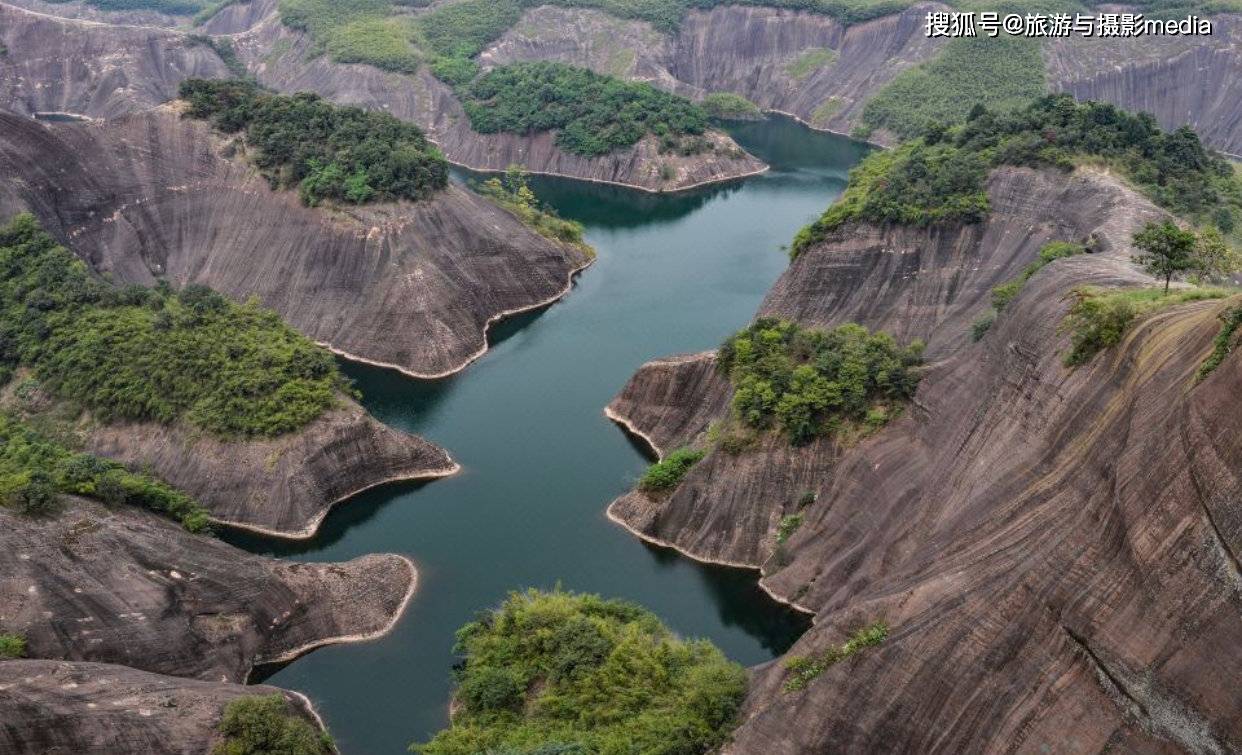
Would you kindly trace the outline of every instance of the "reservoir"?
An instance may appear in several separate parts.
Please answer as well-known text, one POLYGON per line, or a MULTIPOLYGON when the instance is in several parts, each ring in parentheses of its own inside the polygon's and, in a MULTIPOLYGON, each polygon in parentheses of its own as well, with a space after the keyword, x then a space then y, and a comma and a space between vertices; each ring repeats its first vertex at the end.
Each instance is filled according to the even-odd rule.
POLYGON ((641 363, 654 358, 712 348, 751 319, 767 290, 788 264, 785 247, 799 228, 818 216, 844 189, 848 170, 866 153, 865 145, 811 130, 778 116, 764 122, 735 124, 728 129, 742 146, 771 165, 771 172, 736 183, 667 196, 557 178, 531 177, 534 192, 563 216, 580 221, 599 256, 563 301, 543 310, 516 317, 492 327, 490 352, 455 377, 420 382, 383 369, 345 363, 369 411, 391 426, 422 435, 446 449, 463 467, 459 475, 427 484, 389 484, 338 505, 314 540, 290 544, 231 532, 224 538, 253 552, 303 560, 335 561, 383 551, 407 555, 420 569, 417 593, 394 632, 374 642, 327 647, 254 677, 310 696, 345 754, 402 753, 412 741, 425 741, 448 722, 455 630, 514 590, 557 587, 632 600, 652 610, 682 636, 711 638, 730 658, 747 665, 765 662, 784 650, 809 626, 809 618, 771 600, 756 586, 757 572, 702 565, 665 549, 648 546, 606 519, 605 507, 630 487, 652 459, 601 412, 641 363))

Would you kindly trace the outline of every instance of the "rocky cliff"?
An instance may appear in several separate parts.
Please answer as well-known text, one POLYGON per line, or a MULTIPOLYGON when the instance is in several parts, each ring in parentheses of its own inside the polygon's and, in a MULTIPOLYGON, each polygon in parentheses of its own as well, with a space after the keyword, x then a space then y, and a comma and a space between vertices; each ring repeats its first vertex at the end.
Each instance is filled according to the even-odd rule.
MULTIPOLYGON (((1075 371, 1062 364, 1067 339, 1058 329, 1072 286, 1136 284, 1147 280, 1128 262, 1127 233, 1156 209, 1107 178, 1079 175, 1094 190, 1059 208, 1076 236, 1098 234, 1100 252, 1056 262, 1035 276, 979 343, 969 345, 948 331, 962 302, 923 273, 889 282, 908 293, 895 299, 931 343, 934 359, 907 414, 877 434, 848 446, 825 441, 794 450, 772 438, 734 458, 713 450, 662 503, 633 494, 615 502, 609 512, 643 534, 707 559, 763 566, 767 590, 816 614, 816 624, 789 655, 811 655, 841 642, 854 628, 882 619, 892 627, 889 640, 825 671, 800 692, 782 690, 787 672, 779 662, 759 668, 731 752, 780 753, 819 751, 1029 752, 1177 751, 1230 752, 1242 746, 1242 711, 1228 681, 1242 666, 1236 647, 1242 592, 1238 555, 1242 543, 1241 446, 1235 441, 1242 362, 1236 354, 1199 385, 1193 377, 1219 329, 1220 301, 1183 305, 1147 318, 1117 347, 1075 371), (780 518, 805 503, 799 491, 814 493, 800 528, 778 549, 773 530, 780 518), (935 307, 924 288, 942 291, 935 307)), ((667 449, 701 432, 703 405, 721 406, 728 384, 701 376, 711 364, 703 356, 675 369, 660 363, 643 369, 611 409, 667 449)), ((824 325, 853 319, 880 326, 897 322, 893 315, 853 303, 845 290, 865 284, 881 299, 880 278, 863 284, 848 274, 783 287, 764 306, 799 298, 812 321, 824 325)), ((1003 263, 1013 247, 979 242, 966 250, 980 268, 1003 263)), ((1026 183, 1034 196, 1047 175, 1007 170, 989 188, 1026 183)), ((843 236, 805 253, 827 258, 858 253, 843 236)), ((795 265, 787 278, 807 275, 795 265)), ((877 230, 856 228, 863 239, 877 230)))
POLYGON ((225 705, 241 696, 283 694, 293 710, 316 726, 323 726, 307 700, 298 694, 267 687, 182 679, 106 664, 32 660, 0 661, 0 709, 6 713, 0 721, 0 753, 73 753, 77 755, 115 755, 119 753, 143 753, 149 755, 202 755, 218 741, 216 730, 225 705))
POLYGON ((55 517, 30 519, 0 507, 0 628, 27 636, 29 656, 37 658, 114 663, 152 672, 215 681, 243 682, 255 665, 288 660, 319 645, 363 639, 384 633, 398 619, 415 587, 416 572, 407 558, 377 554, 338 564, 284 562, 245 553, 213 538, 188 534, 172 521, 133 506, 108 507, 82 499, 68 499, 55 517))
POLYGON ((175 97, 180 80, 192 77, 216 78, 229 76, 228 69, 209 45, 199 44, 180 33, 143 26, 65 19, 0 3, 0 43, 8 52, 0 57, 0 108, 25 114, 44 113, 69 113, 98 118, 115 116, 158 105, 175 97))
POLYGON ((484 198, 455 185, 423 202, 368 206, 351 212, 304 208, 294 192, 274 192, 238 152, 238 142, 225 140, 201 122, 181 119, 167 107, 97 124, 59 124, 45 126, 17 116, 0 115, 0 215, 30 209, 48 229, 100 270, 122 281, 148 284, 162 276, 178 284, 203 283, 241 300, 254 295, 305 334, 340 353, 428 378, 459 370, 486 350, 485 332, 492 320, 549 303, 568 292, 573 274, 590 262, 579 247, 548 241, 484 198))

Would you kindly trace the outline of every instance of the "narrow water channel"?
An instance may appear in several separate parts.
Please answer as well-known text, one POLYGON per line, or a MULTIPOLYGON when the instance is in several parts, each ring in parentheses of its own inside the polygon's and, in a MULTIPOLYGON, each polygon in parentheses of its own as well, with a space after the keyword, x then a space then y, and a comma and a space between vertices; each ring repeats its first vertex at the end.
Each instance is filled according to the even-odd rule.
POLYGON ((419 382, 389 371, 347 364, 369 410, 384 422, 440 443, 464 466, 460 475, 433 483, 394 485, 370 491, 336 508, 315 540, 295 545, 230 533, 228 540, 254 552, 307 560, 342 560, 373 552, 408 554, 420 570, 418 589, 405 617, 391 634, 379 641, 321 649, 269 674, 265 681, 304 692, 315 701, 345 754, 397 753, 446 725, 455 629, 517 588, 555 586, 631 599, 651 609, 683 636, 709 637, 732 658, 747 665, 765 662, 785 649, 808 627, 808 618, 774 603, 756 587, 756 572, 705 566, 642 543, 605 519, 607 502, 630 487, 650 460, 601 411, 639 365, 650 358, 713 347, 751 318, 766 291, 788 263, 783 246, 842 191, 849 168, 864 154, 864 146, 778 118, 732 128, 737 141, 773 166, 773 171, 741 183, 666 197, 561 179, 535 178, 531 186, 564 216, 581 221, 600 257, 563 302, 494 327, 491 352, 464 372, 443 381, 419 382))

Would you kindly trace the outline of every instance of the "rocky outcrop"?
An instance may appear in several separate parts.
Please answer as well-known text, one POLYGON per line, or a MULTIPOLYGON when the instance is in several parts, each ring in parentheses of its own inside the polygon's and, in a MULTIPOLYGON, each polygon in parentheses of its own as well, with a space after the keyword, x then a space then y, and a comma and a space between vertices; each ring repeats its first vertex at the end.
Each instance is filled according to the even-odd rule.
POLYGON ((108 507, 82 499, 67 499, 56 517, 29 519, 0 508, 0 628, 26 635, 30 657, 120 664, 151 672, 216 681, 244 682, 254 665, 286 661, 320 645, 365 639, 385 633, 401 614, 416 584, 416 571, 407 558, 376 554, 337 564, 286 562, 250 555, 210 537, 190 535, 172 521, 133 506, 108 507))
POLYGON ((8 52, 0 57, 0 108, 28 115, 38 113, 68 113, 97 118, 111 117, 155 106, 176 97, 178 83, 189 77, 218 78, 230 75, 227 68, 210 46, 197 43, 183 34, 162 29, 59 18, 0 3, 0 43, 8 52))
POLYGON ((203 122, 180 119, 171 106, 99 124, 42 124, 0 113, 0 215, 28 209, 53 233, 100 270, 121 281, 149 284, 161 276, 178 284, 202 283, 242 300, 254 295, 304 334, 348 356, 427 378, 453 373, 486 351, 486 327, 500 317, 552 303, 569 290, 573 274, 590 263, 586 251, 576 246, 549 241, 486 199, 455 185, 428 200, 341 211, 304 208, 294 192, 274 192, 239 152, 238 142, 224 140, 203 122))
POLYGON ((1108 101, 1133 112, 1151 112, 1166 129, 1190 124, 1207 143, 1236 156, 1242 156, 1242 21, 1242 15, 1220 15, 1212 18, 1213 34, 1209 36, 1150 36, 1137 39, 1070 38, 1049 43, 1044 49, 1051 89, 1072 93, 1076 98, 1108 101))
POLYGON ((726 5, 689 13, 677 34, 670 37, 657 33, 645 22, 622 22, 596 11, 540 7, 525 14, 523 21, 483 54, 483 59, 500 63, 518 60, 553 59, 587 66, 601 72, 637 78, 693 98, 720 91, 738 93, 765 109, 788 113, 817 128, 847 133, 856 125, 865 101, 903 70, 933 56, 945 40, 927 39, 922 30, 926 11, 940 6, 921 4, 898 14, 847 27, 823 15, 770 8, 726 5))
MULTIPOLYGON (((735 457, 714 450, 665 501, 620 498, 609 511, 645 535, 702 558, 763 566, 765 589, 816 614, 816 625, 790 652, 809 656, 843 640, 854 628, 883 618, 892 628, 889 640, 825 671, 802 692, 785 692, 783 664, 760 666, 730 752, 886 751, 965 752, 1233 751, 1242 746, 1242 710, 1225 681, 1242 669, 1236 647, 1242 592, 1237 556, 1242 545, 1242 446, 1235 441, 1242 362, 1236 354, 1200 384, 1193 377, 1218 330, 1221 301, 1175 307, 1144 320, 1120 345, 1074 371, 1063 366, 1065 293, 1083 283, 1110 286, 1150 282, 1128 261, 1128 233, 1157 210, 1110 179, 1079 173, 1058 201, 1066 227, 1100 239, 1099 253, 1053 262, 1032 279, 979 343, 967 345, 946 324, 970 317, 928 270, 896 280, 850 274, 860 261, 845 235, 804 253, 830 258, 839 252, 851 261, 842 275, 778 288, 768 302, 806 299, 800 310, 818 325, 857 319, 874 326, 898 321, 893 315, 857 304, 844 290, 885 282, 906 292, 886 300, 916 320, 936 355, 908 412, 879 433, 844 447, 824 441, 797 450, 768 439, 735 457), (805 521, 783 546, 776 547, 772 525, 796 509, 805 521)), ((670 448, 699 433, 704 405, 719 406, 726 387, 698 377, 708 365, 701 359, 645 368, 612 407, 639 430, 670 448), (631 411, 650 393, 656 412, 631 411)), ((969 252, 980 269, 1003 262, 1014 251, 984 229, 969 252)), ((1048 175, 1023 170, 992 177, 994 207, 1000 185, 1025 183, 1035 207, 1048 175)), ((1021 235, 1049 232, 1037 213, 1019 227, 1021 235)))
POLYGON ((0 721, 0 751, 13 754, 74 753, 78 755, 114 755, 118 753, 143 753, 147 755, 198 755, 209 752, 218 739, 216 730, 227 703, 244 696, 283 694, 291 709, 317 727, 323 728, 318 716, 304 696, 274 688, 182 679, 106 664, 32 660, 0 661, 0 708, 5 714, 0 721))
POLYGON ((216 439, 186 426, 149 423, 88 424, 83 431, 84 448, 91 453, 144 469, 195 497, 210 511, 214 521, 272 536, 296 539, 312 537, 334 504, 385 482, 436 478, 456 473, 458 466, 445 451, 419 437, 395 431, 372 418, 355 402, 341 397, 341 404, 299 431, 275 438, 243 441, 216 439))
MULTIPOLYGON (((564 151, 555 144, 556 132, 543 132, 527 136, 515 134, 480 134, 471 129, 467 115, 451 89, 424 69, 414 76, 388 73, 367 65, 336 63, 317 53, 309 37, 282 25, 273 3, 270 12, 247 32, 232 38, 238 51, 263 83, 282 91, 312 91, 339 103, 384 110, 423 127, 451 162, 476 170, 503 170, 511 164, 521 164, 533 172, 629 186, 650 191, 675 191, 762 172, 767 166, 744 152, 725 134, 711 131, 712 149, 700 155, 686 156, 660 153, 657 139, 649 136, 631 148, 618 150, 600 157, 585 157, 564 151)), ((247 23, 251 17, 234 20, 246 11, 239 5, 232 14, 211 23, 229 29, 247 23)))

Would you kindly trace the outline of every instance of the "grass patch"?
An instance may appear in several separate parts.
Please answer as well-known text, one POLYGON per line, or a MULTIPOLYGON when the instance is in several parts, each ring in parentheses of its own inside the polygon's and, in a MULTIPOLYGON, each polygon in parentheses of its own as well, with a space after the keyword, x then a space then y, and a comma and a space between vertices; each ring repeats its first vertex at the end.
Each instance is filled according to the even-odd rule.
POLYGON ((10 633, 0 633, 0 660, 7 659, 15 659, 25 657, 27 649, 27 643, 25 637, 21 635, 10 633))
POLYGON ((207 532, 209 528, 208 512, 189 496, 148 475, 132 472, 122 465, 87 454, 77 453, 61 444, 45 437, 14 417, 0 412, 0 502, 24 515, 39 516, 54 514, 58 508, 60 494, 70 494, 94 498, 111 505, 131 505, 146 508, 177 520, 190 532, 207 532))
POLYGON ((270 695, 239 697, 227 705, 217 729, 224 739, 211 750, 212 755, 257 755, 261 753, 277 755, 328 755, 335 751, 330 736, 294 712, 282 694, 276 693, 270 695))
POLYGON ((746 672, 706 640, 684 641, 672 634, 655 615, 631 603, 581 594, 531 591, 511 594, 501 606, 457 631, 457 650, 465 659, 457 669, 456 712, 451 725, 428 742, 410 748, 425 755, 474 755, 478 753, 655 753, 691 755, 710 752, 725 742, 746 689, 746 672))
POLYGON ((921 341, 902 348, 887 333, 871 333, 857 324, 847 324, 827 331, 806 329, 786 321, 763 318, 727 340, 718 351, 718 368, 728 375, 734 387, 733 412, 736 420, 757 430, 776 426, 794 443, 805 443, 818 436, 834 434, 853 425, 876 429, 897 413, 898 405, 912 397, 919 381, 914 367, 921 361, 921 341))
POLYGON ((835 97, 830 97, 818 106, 813 112, 811 118, 811 123, 815 125, 822 125, 828 121, 833 116, 840 111, 844 103, 843 99, 835 97))
POLYGON ((700 103, 701 107, 713 118, 738 120, 743 119, 755 119, 761 116, 760 108, 754 103, 738 94, 727 92, 716 92, 707 95, 700 103))
POLYGON ((799 82, 811 74, 832 63, 837 59, 837 52, 830 48, 815 48, 803 52, 793 61, 785 66, 783 70, 787 76, 799 82))
POLYGON ((823 239, 829 232, 852 220, 920 225, 980 222, 990 211, 984 183, 989 170, 1002 166, 1051 167, 1069 171, 1082 162, 1102 163, 1121 173, 1156 203, 1195 223, 1231 230, 1242 207, 1242 185, 1229 163, 1203 146, 1194 131, 1185 126, 1169 133, 1160 129, 1150 114, 1131 115, 1107 103, 1077 103, 1068 95, 1048 95, 1017 111, 994 112, 980 105, 972 108, 965 123, 952 126, 932 125, 920 137, 892 150, 873 152, 851 171, 848 189, 819 219, 799 232, 790 250, 794 256, 823 239))
POLYGON ((313 206, 324 200, 359 204, 400 199, 421 200, 448 186, 447 162, 419 128, 387 114, 334 105, 313 94, 277 95, 264 92, 253 81, 188 79, 180 85, 180 96, 189 103, 188 117, 207 119, 224 134, 244 131, 247 145, 255 151, 250 157, 275 189, 297 188, 304 203, 313 206))
POLYGON ((503 132, 528 134, 557 129, 556 144, 570 153, 594 157, 633 145, 649 133, 660 137, 662 151, 696 152, 702 149, 686 149, 687 145, 705 146, 697 139, 708 129, 708 112, 686 99, 659 90, 647 84, 626 82, 585 69, 554 62, 531 62, 503 66, 492 70, 458 91, 473 129, 481 133, 503 132))
POLYGON ((1085 286, 1074 289, 1071 295, 1074 301, 1060 328, 1070 335, 1071 348, 1064 358, 1065 365, 1071 367, 1085 364, 1097 354, 1120 343, 1125 334, 1136 322, 1162 309, 1179 304, 1227 297, 1237 292, 1215 288, 1196 288, 1185 290, 1175 290, 1167 294, 1160 288, 1149 288, 1110 290, 1085 286))
POLYGON ((544 237, 577 246, 593 257, 596 253, 583 239, 583 226, 578 222, 560 218, 554 209, 540 202, 528 185, 526 172, 518 166, 510 166, 503 178, 491 178, 475 186, 476 190, 513 214, 524 224, 544 237))
POLYGON ((670 491, 677 486, 693 466, 706 455, 704 451, 687 448, 680 448, 672 452, 659 462, 648 467, 639 481, 638 486, 640 490, 649 493, 658 493, 670 491))
POLYGON ((888 638, 889 628, 885 622, 879 621, 855 631, 845 643, 831 647, 822 653, 811 657, 795 656, 788 659, 785 664, 789 674, 783 685, 783 690, 787 693, 803 690, 816 678, 831 666, 852 656, 865 648, 878 645, 888 638))
POLYGON ((335 405, 337 392, 349 389, 330 354, 286 326, 276 314, 253 302, 237 305, 200 285, 176 293, 167 287, 117 289, 92 276, 85 264, 42 230, 31 215, 20 215, 0 231, 0 383, 22 364, 31 368, 52 394, 88 408, 100 421, 125 420, 170 423, 182 421, 224 438, 276 436, 299 429, 335 405))
POLYGON ((1028 281, 1037 273, 1053 261, 1085 253, 1086 249, 1083 245, 1060 241, 1055 241, 1045 244, 1040 250, 1036 260, 1028 265, 1019 276, 993 288, 991 294, 993 307, 998 312, 1002 312, 1017 296, 1028 281))
POLYGON ((985 37, 952 39, 934 59, 902 72, 877 93, 864 107, 861 122, 869 129, 884 128, 905 139, 919 135, 934 125, 964 121, 971 109, 977 102, 997 111, 1022 107, 1045 93, 1045 75, 1039 39, 1003 35, 996 38, 985 37))
POLYGON ((1201 366, 1197 374, 1197 379, 1202 380, 1215 370, 1236 347, 1235 336, 1242 325, 1242 307, 1234 307, 1225 311, 1221 316, 1222 326, 1213 343, 1213 350, 1201 366))

